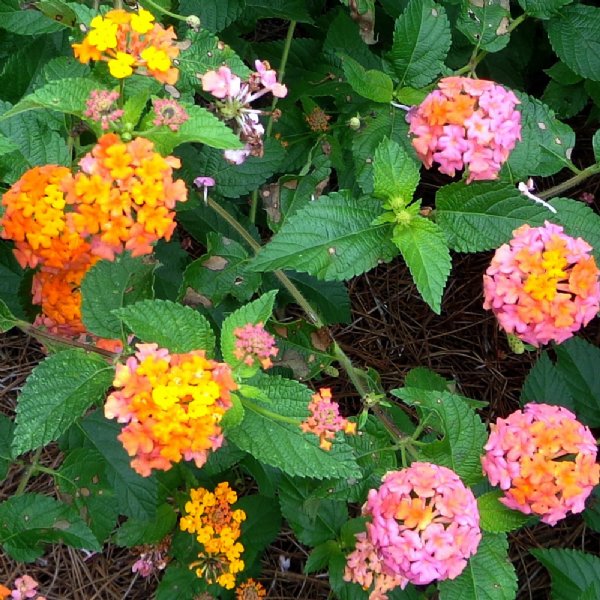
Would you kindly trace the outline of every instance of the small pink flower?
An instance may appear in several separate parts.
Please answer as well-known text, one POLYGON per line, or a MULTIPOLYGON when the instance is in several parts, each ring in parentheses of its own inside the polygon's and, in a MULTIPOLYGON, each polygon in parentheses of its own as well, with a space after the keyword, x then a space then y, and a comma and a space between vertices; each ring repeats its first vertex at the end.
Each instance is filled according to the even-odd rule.
POLYGON ((201 77, 203 90, 209 92, 217 98, 222 99, 229 97, 233 97, 240 93, 241 79, 233 74, 229 68, 230 67, 222 66, 216 71, 209 71, 201 77))
POLYGON ((234 354, 236 358, 249 366, 254 366, 257 362, 260 363, 263 369, 269 369, 272 365, 271 357, 277 356, 278 350, 275 345, 275 338, 264 329, 263 323, 259 323, 255 325, 249 323, 241 327, 236 328, 233 332, 236 339, 234 354))
POLYGON ((477 504, 472 493, 451 469, 433 464, 414 462, 407 470, 387 472, 380 488, 370 490, 367 501, 362 509, 362 514, 370 518, 366 532, 358 534, 356 549, 348 556, 344 579, 371 589, 368 600, 386 600, 388 591, 396 587, 403 588, 410 582, 416 585, 426 585, 434 581, 456 578, 464 569, 470 556, 476 553, 481 537, 477 504))
POLYGON ((39 585, 38 582, 28 575, 24 575, 24 576, 17 578, 14 583, 15 588, 10 595, 13 600, 23 600, 33 598, 37 595, 36 589, 39 585))
POLYGON ((153 99, 153 109, 156 116, 152 123, 156 126, 167 126, 174 132, 178 131, 180 126, 188 120, 189 116, 183 106, 181 106, 175 99, 153 99))
POLYGON ((116 102, 119 97, 119 93, 115 91, 111 92, 104 90, 93 90, 86 102, 86 111, 84 111, 84 115, 92 120, 100 123, 103 131, 109 130, 111 124, 119 120, 123 115, 125 111, 116 108, 116 102))
POLYGON ((272 93, 272 95, 278 98, 284 98, 287 94, 287 87, 284 85, 277 82, 277 76, 275 71, 271 69, 269 63, 266 61, 255 60, 255 64, 256 72, 258 73, 261 82, 264 87, 272 93))

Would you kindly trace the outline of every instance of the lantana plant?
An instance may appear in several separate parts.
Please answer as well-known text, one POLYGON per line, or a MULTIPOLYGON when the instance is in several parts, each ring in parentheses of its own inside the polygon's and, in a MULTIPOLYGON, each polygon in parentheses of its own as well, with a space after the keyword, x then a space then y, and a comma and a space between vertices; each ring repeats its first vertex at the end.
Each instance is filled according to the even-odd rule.
MULTIPOLYGON (((596 128, 600 117, 600 59, 594 49, 600 24, 600 7, 570 2, 471 3, 373 0, 254 1, 228 0, 145 1, 142 6, 54 1, 25 6, 5 0, 0 11, 0 332, 16 328, 38 341, 45 356, 0 414, 0 477, 19 481, 0 496, 0 546, 22 576, 0 581, 0 598, 56 598, 57 578, 37 581, 28 570, 57 543, 90 557, 113 545, 131 549, 131 584, 155 600, 267 599, 276 585, 261 559, 284 530, 304 557, 301 565, 279 564, 328 581, 325 597, 352 600, 517 598, 518 583, 507 534, 582 518, 599 532, 596 428, 600 427, 599 349, 584 338, 600 309, 600 223, 590 178, 600 174, 600 132, 578 140, 570 124, 596 128), (339 340, 339 325, 352 321, 348 282, 392 261, 404 261, 426 310, 443 315, 454 255, 485 252, 486 269, 476 278, 478 311, 494 320, 497 355, 516 351, 535 362, 523 386, 523 407, 466 397, 460 385, 426 368, 399 366, 395 388, 386 390, 372 360, 360 365, 339 340)), ((552 572, 553 594, 598 598, 600 558, 580 551, 538 550, 532 553, 552 572)))

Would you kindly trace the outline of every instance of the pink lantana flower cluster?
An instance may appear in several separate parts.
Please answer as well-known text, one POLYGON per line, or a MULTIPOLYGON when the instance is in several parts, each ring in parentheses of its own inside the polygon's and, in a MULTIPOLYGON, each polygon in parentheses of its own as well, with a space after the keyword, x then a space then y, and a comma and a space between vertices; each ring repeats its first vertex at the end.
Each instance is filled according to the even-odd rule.
POLYGON ((224 120, 232 124, 234 130, 245 145, 241 150, 225 150, 224 155, 227 160, 234 164, 242 164, 249 155, 261 157, 263 153, 263 142, 264 128, 259 119, 263 111, 251 108, 251 103, 268 93, 277 98, 284 98, 287 94, 286 86, 277 82, 276 72, 271 69, 268 62, 256 60, 255 65, 256 71, 251 74, 248 80, 243 82, 240 77, 234 75, 228 67, 224 66, 215 71, 211 70, 204 74, 201 78, 203 90, 209 92, 218 99, 215 103, 216 112, 224 120))
POLYGON ((332 441, 338 431, 342 431, 348 435, 356 433, 357 424, 350 422, 339 414, 339 405, 332 398, 331 390, 328 388, 322 388, 319 392, 314 394, 311 401, 308 406, 310 414, 301 424, 302 431, 306 433, 313 433, 319 437, 320 445, 322 449, 327 451, 331 449, 332 445, 332 441))
POLYGON ((86 109, 83 115, 94 121, 100 123, 102 130, 106 131, 124 115, 124 110, 117 108, 116 103, 120 95, 118 91, 98 90, 93 90, 86 101, 86 109))
POLYGON ((407 469, 387 473, 380 488, 370 490, 367 501, 362 509, 362 514, 370 518, 365 532, 357 534, 357 547, 348 557, 344 579, 371 589, 369 600, 387 600, 386 593, 395 587, 404 588, 409 582, 418 585, 425 585, 437 580, 454 579, 465 569, 468 560, 477 550, 481 537, 477 504, 474 496, 453 471, 445 467, 416 461, 407 469))
POLYGON ((499 485, 505 492, 500 501, 511 509, 540 516, 542 521, 553 526, 570 512, 578 513, 584 510, 585 501, 599 481, 600 467, 596 462, 597 451, 595 439, 589 429, 578 421, 573 413, 564 407, 531 403, 504 419, 498 419, 496 423, 491 425, 491 434, 485 447, 486 453, 482 460, 483 470, 493 485, 499 485))
POLYGON ((428 169, 436 161, 441 172, 454 177, 456 170, 468 169, 467 181, 496 179, 503 163, 507 160, 517 141, 521 139, 521 115, 515 106, 520 103, 514 93, 491 81, 477 80, 461 77, 450 77, 440 80, 437 90, 432 91, 417 108, 409 112, 410 131, 414 136, 412 143, 420 159, 428 169))
POLYGON ((600 293, 599 272, 594 259, 590 254, 592 248, 581 238, 576 239, 564 234, 562 227, 546 222, 544 226, 533 228, 526 224, 513 232, 512 240, 498 248, 484 277, 484 308, 492 310, 504 330, 535 346, 553 341, 560 343, 569 338, 596 315, 600 306, 600 293))
POLYGON ((27 600, 31 599, 36 600, 46 600, 46 597, 38 594, 37 588, 40 584, 29 575, 24 575, 15 579, 12 590, 0 583, 0 600, 27 600))
POLYGON ((275 344, 275 338, 265 330, 263 323, 260 322, 255 325, 250 323, 234 329, 235 343, 234 356, 245 364, 251 367, 259 363, 263 369, 269 369, 272 365, 271 357, 277 356, 278 350, 275 344))
POLYGON ((178 131, 182 124, 189 120, 189 115, 183 106, 173 99, 153 99, 152 103, 155 116, 152 122, 154 126, 166 126, 174 132, 178 131))

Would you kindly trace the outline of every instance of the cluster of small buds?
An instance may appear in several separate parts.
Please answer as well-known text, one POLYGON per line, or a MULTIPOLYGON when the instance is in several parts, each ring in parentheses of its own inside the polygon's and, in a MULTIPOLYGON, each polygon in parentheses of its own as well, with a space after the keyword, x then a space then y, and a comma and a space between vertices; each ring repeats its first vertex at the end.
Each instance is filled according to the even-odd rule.
POLYGON ((437 581, 456 578, 464 569, 470 556, 474 555, 480 542, 479 514, 475 497, 452 470, 435 464, 415 462, 407 469, 386 473, 379 489, 371 489, 361 512, 371 520, 366 525, 366 532, 357 535, 357 547, 348 557, 344 580, 361 584, 366 589, 371 588, 369 600, 386 600, 388 591, 398 586, 403 588, 409 583, 424 585, 437 581))
POLYGON ((14 582, 12 590, 0 583, 0 600, 46 600, 46 597, 39 594, 37 590, 39 583, 29 575, 24 575, 24 576, 17 578, 14 582))
POLYGON ((85 65, 92 60, 102 60, 107 62, 111 75, 118 79, 123 79, 136 73, 153 77, 163 84, 175 85, 179 74, 178 69, 173 66, 173 61, 179 56, 179 48, 175 43, 176 35, 172 27, 165 29, 159 24, 154 22, 155 18, 149 11, 141 8, 136 12, 130 12, 120 9, 111 10, 104 15, 94 17, 90 24, 90 29, 82 42, 73 44, 75 57, 85 65))
POLYGON ((263 323, 261 321, 255 325, 250 323, 234 329, 235 344, 234 355, 238 360, 251 367, 259 363, 263 369, 269 369, 272 365, 271 357, 275 357, 278 352, 275 342, 275 338, 265 330, 263 323))
POLYGON ((159 349, 156 344, 138 344, 135 356, 129 358, 125 364, 117 364, 113 385, 116 389, 107 399, 104 409, 105 416, 126 424, 118 437, 130 457, 134 457, 131 463, 132 468, 142 476, 149 476, 153 469, 169 471, 173 463, 192 459, 199 468, 206 462, 209 452, 217 450, 222 444, 223 436, 219 423, 227 410, 232 406, 230 392, 237 387, 226 364, 206 359, 204 351, 199 350, 184 354, 171 354, 165 349, 159 349))
POLYGON ((227 482, 222 482, 211 492, 203 488, 190 490, 190 499, 185 506, 185 514, 180 521, 180 529, 195 535, 196 539, 203 547, 203 551, 198 556, 199 560, 189 566, 196 569, 197 576, 203 578, 210 584, 215 583, 227 589, 234 589, 236 575, 244 569, 244 561, 240 558, 245 548, 238 540, 241 534, 241 524, 246 518, 246 514, 242 509, 232 510, 232 505, 237 502, 237 493, 231 489, 227 482))
POLYGON ((513 232, 513 237, 510 242, 498 248, 484 277, 484 308, 493 310, 500 325, 507 333, 516 335, 525 342, 537 346, 553 341, 560 343, 569 338, 595 316, 600 306, 600 294, 599 271, 591 252, 592 248, 581 238, 576 239, 564 234, 562 227, 546 222, 544 226, 533 228, 526 224, 513 232))
POLYGON ((74 175, 66 166, 46 165, 30 169, 3 195, 2 204, 6 209, 0 221, 1 237, 15 242, 14 255, 21 266, 37 269, 32 286, 34 301, 41 305, 42 311, 37 323, 45 325, 55 334, 77 337, 85 331, 81 318, 80 284, 87 271, 100 259, 114 260, 115 256, 129 250, 134 257, 152 253, 152 244, 161 239, 169 239, 175 227, 175 203, 187 200, 187 190, 183 181, 172 179, 173 169, 179 167, 179 160, 170 156, 165 158, 154 151, 153 143, 141 137, 125 145, 114 132, 102 136, 92 150, 80 161, 81 171, 74 175))
POLYGON ((517 141, 521 139, 521 113, 515 108, 519 102, 514 93, 491 81, 477 80, 461 77, 449 77, 440 80, 437 90, 432 91, 419 106, 409 111, 407 118, 410 124, 410 132, 415 136, 412 141, 417 154, 427 169, 435 162, 439 163, 439 171, 454 177, 456 170, 468 169, 467 181, 496 179, 503 163, 507 160, 517 141))
POLYGON ((156 573, 165 569, 169 561, 168 551, 171 543, 171 536, 168 536, 158 544, 154 545, 144 545, 135 549, 139 554, 138 560, 133 564, 131 569, 133 573, 138 573, 141 577, 146 578, 156 573))
POLYGON ((278 99, 287 96, 287 87, 277 82, 276 72, 270 68, 269 62, 256 60, 255 65, 256 71, 250 75, 248 81, 244 82, 227 67, 222 65, 217 71, 211 70, 201 76, 203 90, 209 92, 218 100, 214 103, 217 114, 224 120, 233 124, 233 128, 245 145, 242 150, 226 150, 224 153, 225 159, 234 164, 242 164, 249 155, 262 157, 264 128, 260 122, 259 116, 263 111, 251 108, 250 104, 269 92, 278 99))
POLYGON ((174 132, 178 131, 182 124, 189 120, 189 116, 184 107, 173 99, 153 99, 152 103, 155 116, 152 122, 154 126, 166 126, 174 132))
POLYGON ((236 600, 258 600, 266 596, 266 590, 262 584, 251 578, 239 585, 235 590, 236 600))
POLYGON ((596 464, 597 449, 595 439, 588 427, 577 421, 575 415, 564 407, 531 403, 504 419, 498 419, 496 423, 491 425, 491 434, 484 448, 486 453, 482 460, 483 470, 493 485, 498 485, 506 492, 500 501, 510 508, 529 514, 539 515, 542 521, 553 526, 570 512, 578 513, 584 510, 585 501, 600 480, 600 465, 596 464))
POLYGON ((318 133, 323 133, 329 131, 329 123, 331 116, 326 114, 322 108, 316 106, 309 114, 304 117, 309 126, 312 131, 318 133))
POLYGON ((117 91, 99 90, 93 90, 86 102, 86 109, 83 115, 94 121, 100 123, 102 130, 106 131, 124 115, 124 111, 117 108, 116 103, 121 95, 117 91))
POLYGON ((314 394, 311 401, 308 406, 310 414, 300 425, 303 432, 308 433, 312 433, 318 436, 321 448, 327 451, 331 449, 333 440, 337 432, 342 431, 348 435, 356 433, 356 423, 352 423, 339 414, 339 405, 332 398, 331 390, 328 388, 321 388, 319 392, 314 394))

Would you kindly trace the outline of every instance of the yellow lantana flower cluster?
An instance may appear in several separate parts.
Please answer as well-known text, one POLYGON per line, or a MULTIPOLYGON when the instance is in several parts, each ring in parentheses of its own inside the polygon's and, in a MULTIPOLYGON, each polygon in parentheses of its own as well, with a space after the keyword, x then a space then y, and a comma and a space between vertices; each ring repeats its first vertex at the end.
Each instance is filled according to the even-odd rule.
POLYGON ((178 78, 178 69, 173 66, 173 60, 179 56, 179 48, 175 43, 176 35, 172 27, 166 29, 154 22, 155 18, 149 11, 142 8, 135 14, 121 9, 111 10, 103 16, 97 16, 92 19, 89 32, 81 43, 73 44, 75 57, 85 65, 91 60, 103 60, 107 62, 111 75, 119 80, 128 77, 135 72, 151 76, 165 84, 175 84, 178 78))
POLYGON ((180 529, 196 535, 196 539, 203 547, 204 551, 198 554, 199 560, 193 563, 189 568, 195 568, 197 576, 203 578, 210 584, 216 583, 226 589, 234 589, 236 574, 244 569, 244 561, 240 558, 245 547, 237 541, 241 533, 241 522, 246 519, 246 514, 242 509, 232 510, 232 506, 237 500, 237 493, 231 489, 227 482, 222 482, 211 492, 203 488, 191 489, 190 499, 185 506, 186 515, 180 519, 180 529))
POLYGON ((229 392, 237 387, 226 364, 206 359, 204 351, 200 350, 184 354, 172 354, 155 344, 138 344, 135 356, 128 359, 126 364, 117 364, 113 385, 116 389, 107 399, 105 406, 105 417, 127 424, 118 437, 128 454, 133 458, 130 466, 142 476, 149 476, 153 469, 166 471, 182 460, 193 460, 198 467, 204 466, 210 452, 219 448, 223 441, 222 431, 219 424, 224 414, 232 405, 229 392))

